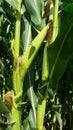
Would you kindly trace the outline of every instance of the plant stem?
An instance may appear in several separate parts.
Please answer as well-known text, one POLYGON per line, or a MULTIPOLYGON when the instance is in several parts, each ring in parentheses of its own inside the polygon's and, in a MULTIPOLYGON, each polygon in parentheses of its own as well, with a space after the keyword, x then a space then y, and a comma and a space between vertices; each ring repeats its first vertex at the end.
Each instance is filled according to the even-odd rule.
POLYGON ((53 43, 56 38, 58 31, 58 12, 59 4, 59 0, 55 0, 54 15, 53 24, 53 32, 52 37, 52 41, 53 43))
POLYGON ((40 104, 40 102, 38 103, 37 114, 37 129, 39 130, 43 130, 43 125, 45 112, 46 106, 47 97, 48 93, 48 86, 47 86, 44 99, 43 99, 40 104))
MULTIPOLYGON (((22 0, 18 0, 18 8, 19 12, 17 12, 16 20, 15 29, 15 33, 14 48, 14 61, 13 74, 13 78, 12 76, 13 80, 13 84, 14 96, 18 96, 16 95, 19 94, 22 90, 22 82, 20 78, 19 67, 19 63, 18 59, 19 55, 20 39, 20 32, 21 20, 21 16, 20 12, 21 10, 21 6, 22 0)), ((17 101, 17 105, 14 99, 13 101, 12 114, 13 119, 15 122, 16 123, 12 126, 12 130, 21 130, 21 112, 18 107, 18 103, 17 101)))
POLYGON ((14 125, 13 123, 12 130, 21 130, 21 112, 18 108, 18 107, 15 102, 14 100, 12 111, 12 116, 15 123, 14 125))
MULTIPOLYGON (((20 33, 21 19, 21 15, 17 12, 16 20, 15 29, 15 35, 14 48, 14 63, 13 76, 13 87, 15 94, 19 93, 21 89, 20 77, 19 72, 19 65, 18 60, 19 54, 20 40, 20 33)), ((19 2, 18 7, 19 11, 21 8, 21 3, 22 2, 18 1, 19 2)))

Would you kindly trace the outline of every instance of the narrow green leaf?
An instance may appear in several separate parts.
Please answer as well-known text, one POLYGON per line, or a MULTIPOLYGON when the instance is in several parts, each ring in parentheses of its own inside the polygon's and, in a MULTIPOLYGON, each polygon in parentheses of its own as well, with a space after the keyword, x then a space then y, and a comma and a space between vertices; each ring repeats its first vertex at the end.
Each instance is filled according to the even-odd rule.
POLYGON ((35 79, 35 75, 34 64, 32 64, 27 72, 27 73, 25 77, 24 84, 25 88, 23 89, 26 89, 26 93, 32 107, 34 119, 35 125, 36 123, 36 110, 37 102, 37 98, 34 91, 33 86, 35 79))
POLYGON ((60 130, 62 130, 62 121, 61 114, 60 113, 56 111, 56 113, 55 111, 56 117, 60 127, 60 130))
POLYGON ((30 122, 31 130, 36 129, 36 123, 34 119, 34 117, 33 110, 31 108, 30 111, 28 118, 29 122, 30 122))
POLYGON ((27 94, 31 103, 32 109, 33 110, 34 122, 36 125, 36 110, 37 102, 37 98, 35 94, 32 86, 31 85, 27 93, 27 94))
POLYGON ((30 44, 32 40, 32 36, 31 27, 31 23, 23 16, 21 30, 23 31, 21 32, 22 38, 22 45, 23 49, 22 47, 23 51, 26 51, 30 45, 30 44), (27 36, 27 34, 28 34, 28 35, 27 36))

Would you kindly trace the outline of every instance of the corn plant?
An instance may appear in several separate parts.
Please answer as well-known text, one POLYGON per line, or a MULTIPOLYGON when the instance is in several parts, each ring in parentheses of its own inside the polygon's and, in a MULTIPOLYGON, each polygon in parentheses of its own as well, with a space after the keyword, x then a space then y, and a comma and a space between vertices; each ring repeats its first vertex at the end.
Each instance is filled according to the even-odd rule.
MULTIPOLYGON (((0 97, 1 95, 0 102, 0 126, 2 130, 39 130, 43 130, 46 128, 45 123, 49 118, 49 126, 51 130, 55 130, 58 129, 62 130, 64 125, 62 120, 66 118, 62 115, 63 109, 62 105, 65 106, 61 101, 59 93, 62 84, 60 83, 66 71, 68 65, 73 53, 73 43, 72 45, 73 37, 72 35, 73 31, 73 15, 72 17, 73 9, 73 1, 69 1, 65 2, 64 0, 60 1, 60 0, 33 0, 32 1, 26 0, 1 0, 0 3, 0 43, 1 41, 0 50, 0 58, 1 56, 0 63, 0 97), (47 107, 50 103, 51 108, 47 107)), ((71 99, 68 102, 70 102, 72 107, 73 103, 71 99)), ((69 116, 71 117, 71 121, 72 123, 73 116, 69 116)), ((72 100, 72 97, 73 95, 69 94, 72 100)), ((72 94, 72 90, 69 89, 72 94)), ((70 81, 70 86, 72 83, 70 81)), ((71 113, 72 109, 71 107, 71 113)))

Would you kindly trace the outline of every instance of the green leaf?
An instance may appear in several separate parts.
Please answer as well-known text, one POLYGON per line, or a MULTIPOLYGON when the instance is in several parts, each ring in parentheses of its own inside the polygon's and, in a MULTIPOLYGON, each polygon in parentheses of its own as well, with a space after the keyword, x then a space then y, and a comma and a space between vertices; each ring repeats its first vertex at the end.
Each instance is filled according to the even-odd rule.
POLYGON ((24 130, 31 130, 30 127, 29 121, 27 116, 27 118, 23 121, 23 126, 24 130))
POLYGON ((39 24, 41 21, 41 15, 39 3, 39 0, 35 0, 29 1, 31 0, 25 0, 25 4, 27 9, 29 12, 31 16, 31 20, 36 24, 39 24))
POLYGON ((60 130, 62 130, 62 121, 61 114, 60 113, 56 111, 56 113, 55 111, 56 117, 60 127, 60 130))
POLYGON ((4 121, 0 118, 0 125, 4 125, 4 121))
POLYGON ((2 3, 2 0, 0 0, 0 7, 2 3))
POLYGON ((73 38, 73 18, 72 14, 64 12, 62 12, 61 17, 61 29, 59 34, 56 40, 53 44, 48 47, 48 57, 49 65, 48 69, 49 73, 49 78, 53 81, 58 82, 62 76, 66 68, 68 61, 70 57, 73 53, 73 42, 72 44, 73 38))
POLYGON ((9 110, 4 103, 0 97, 0 111, 5 114, 8 114, 10 111, 9 110))
POLYGON ((3 6, 3 0, 0 0, 0 12, 3 13, 4 13, 3 6))
POLYGON ((30 109, 30 112, 28 117, 29 123, 30 121, 31 130, 35 130, 36 128, 36 123, 34 119, 34 114, 32 109, 30 109))
POLYGON ((0 97, 0 112, 4 114, 8 120, 11 125, 12 123, 12 118, 11 114, 9 110, 0 97))
POLYGON ((22 28, 21 26, 22 33, 21 31, 22 39, 22 46, 23 48, 22 47, 23 51, 26 51, 28 48, 32 40, 32 35, 31 28, 31 24, 23 15, 22 24, 22 28), (28 34, 28 35, 27 36, 27 34, 28 34))
POLYGON ((32 86, 31 85, 27 93, 29 100, 30 100, 33 112, 34 122, 36 125, 36 110, 37 102, 37 98, 35 94, 32 86))
POLYGON ((26 89, 27 96, 31 104, 33 112, 34 120, 35 124, 36 122, 36 110, 37 102, 37 98, 35 94, 33 86, 35 79, 35 70, 34 66, 35 68, 34 64, 32 64, 27 72, 26 77, 25 75, 24 85, 26 89))
POLYGON ((0 74, 3 74, 4 70, 4 65, 1 59, 0 60, 0 74))
POLYGON ((18 11, 19 11, 18 6, 18 1, 16 0, 5 0, 8 4, 18 11))
POLYGON ((24 121, 23 124, 25 130, 37 130, 36 125, 34 119, 33 110, 31 108, 28 116, 24 121))
POLYGON ((64 11, 66 11, 70 13, 73 13, 73 3, 69 4, 64 8, 64 11))
POLYGON ((61 0, 62 2, 68 4, 73 3, 73 0, 61 0))
POLYGON ((11 126, 9 126, 4 130, 12 130, 11 126))

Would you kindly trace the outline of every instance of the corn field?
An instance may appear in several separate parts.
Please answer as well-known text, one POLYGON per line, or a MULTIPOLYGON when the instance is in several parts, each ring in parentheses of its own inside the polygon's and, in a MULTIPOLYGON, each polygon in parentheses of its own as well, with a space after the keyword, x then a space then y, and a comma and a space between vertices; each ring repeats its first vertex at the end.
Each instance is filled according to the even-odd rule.
POLYGON ((0 130, 73 130, 73 0, 16 0, 0 0, 0 130))

